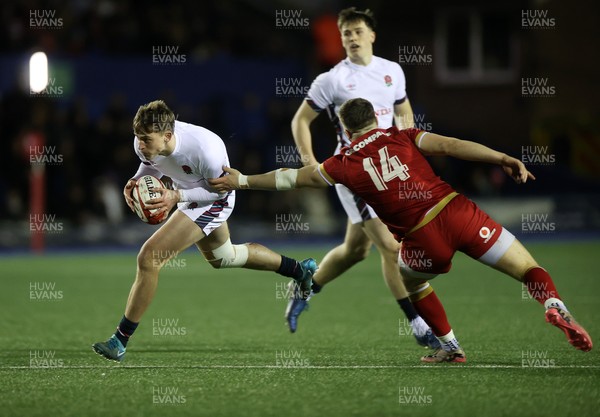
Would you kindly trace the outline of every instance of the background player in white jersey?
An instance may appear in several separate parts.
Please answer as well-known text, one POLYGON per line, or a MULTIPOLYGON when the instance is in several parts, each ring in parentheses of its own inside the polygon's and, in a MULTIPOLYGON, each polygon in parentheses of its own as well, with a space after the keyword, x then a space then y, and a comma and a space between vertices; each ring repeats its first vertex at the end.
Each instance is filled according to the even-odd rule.
POLYGON ((124 198, 133 211, 132 193, 137 178, 149 174, 159 177, 166 176, 171 178, 176 189, 157 189, 161 194, 160 198, 154 199, 146 207, 168 213, 176 204, 178 208, 169 218, 145 243, 138 254, 136 277, 130 292, 124 315, 114 335, 105 342, 94 343, 93 349, 99 354, 110 360, 123 361, 128 339, 133 333, 153 298, 157 287, 159 273, 163 265, 180 252, 195 244, 209 263, 215 268, 225 268, 240 267, 252 269, 273 271, 290 278, 304 289, 310 288, 311 278, 317 267, 312 257, 301 262, 278 254, 259 244, 232 245, 227 222, 235 203, 235 192, 219 194, 210 190, 205 179, 221 176, 223 172, 222 167, 230 164, 224 143, 216 134, 204 128, 175 120, 175 116, 163 101, 158 100, 139 107, 133 122, 134 137, 134 148, 141 161, 138 171, 127 183, 124 189, 124 198))
MULTIPOLYGON (((371 11, 359 11, 353 7, 340 11, 338 21, 342 44, 348 56, 329 71, 318 76, 312 84, 306 98, 297 111, 292 122, 292 132, 304 165, 318 164, 313 152, 310 124, 324 109, 335 126, 338 140, 336 155, 343 146, 348 145, 350 141, 343 129, 338 116, 340 106, 349 99, 361 97, 370 101, 375 108, 380 128, 390 128, 393 122, 400 128, 413 127, 413 112, 406 94, 405 77, 399 64, 373 55, 373 44, 375 40, 375 22, 371 11)), ((384 280, 410 321, 418 320, 410 305, 398 268, 397 261, 399 246, 387 228, 379 219, 371 207, 341 184, 335 184, 338 196, 349 218, 344 242, 326 254, 320 264, 319 270, 313 278, 313 292, 318 293, 322 287, 365 258, 374 243, 381 255, 384 280)), ((286 311, 286 317, 290 331, 295 332, 297 327, 297 318, 307 305, 307 300, 299 294, 291 298, 286 311)), ((438 342, 424 323, 414 322, 413 327, 418 343, 438 348, 438 342)))

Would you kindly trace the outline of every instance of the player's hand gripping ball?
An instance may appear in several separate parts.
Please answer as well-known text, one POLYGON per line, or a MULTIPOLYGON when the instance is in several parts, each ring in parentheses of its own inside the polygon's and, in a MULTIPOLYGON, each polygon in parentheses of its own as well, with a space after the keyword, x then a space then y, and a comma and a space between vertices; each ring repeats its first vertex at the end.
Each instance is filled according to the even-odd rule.
POLYGON ((138 179, 137 184, 133 189, 132 196, 134 203, 134 208, 136 213, 141 220, 152 225, 159 224, 167 218, 169 213, 164 211, 157 214, 156 213, 160 209, 150 209, 146 208, 146 203, 150 200, 160 197, 160 192, 154 190, 157 188, 165 188, 165 187, 161 180, 151 175, 146 175, 138 179))

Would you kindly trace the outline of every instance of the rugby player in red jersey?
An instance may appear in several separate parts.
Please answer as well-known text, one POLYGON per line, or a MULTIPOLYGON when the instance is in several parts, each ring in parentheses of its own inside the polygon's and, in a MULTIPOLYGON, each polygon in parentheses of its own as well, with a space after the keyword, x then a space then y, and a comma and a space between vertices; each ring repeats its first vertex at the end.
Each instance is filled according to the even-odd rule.
POLYGON ((520 160, 477 143, 446 137, 416 129, 399 130, 395 127, 379 130, 373 107, 369 101, 359 98, 349 100, 340 108, 340 118, 352 142, 339 153, 319 165, 308 166, 300 169, 281 169, 260 175, 246 176, 235 170, 224 168, 231 175, 208 181, 218 191, 249 188, 255 189, 282 190, 305 187, 319 188, 341 183, 365 200, 375 211, 401 244, 398 260, 402 276, 415 308, 430 326, 441 344, 440 348, 420 359, 424 362, 466 362, 466 357, 449 324, 443 306, 427 281, 438 275, 450 271, 453 255, 457 250, 522 282, 533 298, 544 305, 546 321, 562 330, 572 346, 583 351, 591 351, 592 341, 585 329, 576 322, 561 299, 548 272, 540 267, 523 245, 510 233, 467 198, 457 193, 436 175, 424 155, 444 155, 466 160, 498 164, 519 184, 535 178, 520 160), (420 190, 416 194, 409 190, 420 190))

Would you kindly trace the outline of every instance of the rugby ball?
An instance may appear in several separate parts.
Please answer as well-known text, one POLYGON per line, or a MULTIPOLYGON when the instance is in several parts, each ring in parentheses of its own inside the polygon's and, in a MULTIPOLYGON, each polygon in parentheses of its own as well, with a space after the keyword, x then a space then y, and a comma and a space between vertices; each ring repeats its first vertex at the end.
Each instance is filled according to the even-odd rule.
POLYGON ((150 200, 160 197, 160 192, 154 190, 157 188, 165 188, 161 180, 151 175, 145 175, 138 179, 137 183, 132 192, 132 196, 134 203, 134 208, 136 213, 141 220, 152 225, 158 224, 165 220, 169 215, 166 211, 156 216, 157 209, 153 209, 151 210, 146 208, 146 203, 150 200))

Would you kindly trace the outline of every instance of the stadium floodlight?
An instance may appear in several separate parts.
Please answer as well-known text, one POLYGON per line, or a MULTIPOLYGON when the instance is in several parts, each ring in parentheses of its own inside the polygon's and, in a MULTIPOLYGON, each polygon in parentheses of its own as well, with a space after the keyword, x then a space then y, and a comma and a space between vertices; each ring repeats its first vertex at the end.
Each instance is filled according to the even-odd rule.
POLYGON ((46 54, 43 52, 36 52, 31 56, 29 64, 30 84, 30 90, 35 93, 39 93, 45 89, 48 83, 48 62, 46 54))

